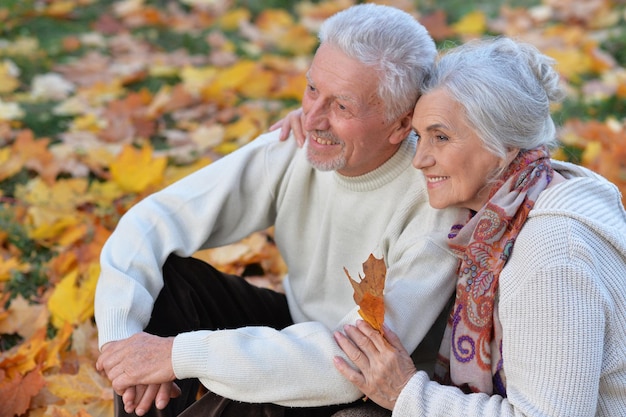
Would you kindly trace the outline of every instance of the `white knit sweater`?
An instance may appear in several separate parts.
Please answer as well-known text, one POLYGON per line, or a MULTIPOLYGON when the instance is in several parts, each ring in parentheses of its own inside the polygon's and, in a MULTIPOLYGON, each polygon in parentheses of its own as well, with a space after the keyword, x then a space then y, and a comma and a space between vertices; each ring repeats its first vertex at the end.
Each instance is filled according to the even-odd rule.
POLYGON ((107 342, 126 338, 143 329, 149 320, 153 302, 162 287, 161 267, 170 252, 188 257, 201 248, 220 246, 237 241, 253 232, 275 225, 275 240, 290 270, 284 284, 291 314, 297 324, 280 331, 265 327, 250 327, 232 330, 190 332, 178 335, 174 342, 172 362, 177 378, 198 377, 208 389, 226 397, 247 402, 271 402, 292 406, 314 406, 353 401, 361 395, 333 366, 332 356, 342 354, 332 336, 332 331, 359 318, 352 291, 343 266, 355 277, 362 273, 362 264, 372 252, 379 259, 382 255, 388 265, 385 296, 387 325, 398 333, 409 351, 416 347, 451 294, 454 287, 456 260, 448 251, 445 241, 448 229, 457 215, 454 211, 436 211, 429 206, 423 176, 410 166, 416 143, 408 139, 393 157, 374 172, 358 177, 344 177, 334 172, 321 172, 312 168, 294 140, 280 143, 277 132, 264 135, 244 147, 135 205, 122 219, 102 250, 101 259, 102 270, 96 293, 95 310, 100 346, 107 342))
POLYGON ((503 361, 507 384, 507 398, 482 394, 465 395, 455 388, 442 386, 430 381, 422 371, 416 374, 402 392, 393 411, 393 417, 470 417, 521 416, 582 417, 626 417, 626 216, 616 187, 584 168, 554 161, 553 166, 569 180, 543 191, 514 245, 512 256, 501 273, 499 284, 499 314, 503 329, 503 361))

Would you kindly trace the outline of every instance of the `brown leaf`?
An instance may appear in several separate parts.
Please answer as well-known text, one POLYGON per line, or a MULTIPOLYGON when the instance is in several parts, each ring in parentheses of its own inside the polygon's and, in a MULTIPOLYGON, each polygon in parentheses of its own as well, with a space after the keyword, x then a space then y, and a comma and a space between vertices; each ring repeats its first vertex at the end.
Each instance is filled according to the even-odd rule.
POLYGON ((447 15, 445 11, 438 9, 432 13, 425 15, 419 19, 420 23, 426 28, 434 40, 439 41, 447 39, 454 35, 454 31, 447 23, 447 15))
POLYGON ((0 417, 11 417, 24 414, 30 407, 31 400, 42 388, 46 384, 40 369, 36 369, 23 376, 19 373, 13 378, 6 378, 0 370, 0 404, 2 404, 0 411, 0 417))
POLYGON ((383 259, 378 259, 371 254, 363 264, 364 277, 359 274, 360 282, 354 281, 345 267, 344 270, 354 290, 354 300, 360 306, 359 313, 364 320, 374 328, 381 332, 384 320, 384 298, 383 293, 386 275, 386 266, 383 259))

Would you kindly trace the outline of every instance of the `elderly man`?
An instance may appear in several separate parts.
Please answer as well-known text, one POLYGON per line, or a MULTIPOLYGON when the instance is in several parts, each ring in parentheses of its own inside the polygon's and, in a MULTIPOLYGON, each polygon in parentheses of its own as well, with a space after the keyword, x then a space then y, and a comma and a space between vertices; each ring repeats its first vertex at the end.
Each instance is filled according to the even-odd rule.
POLYGON ((306 144, 300 149, 294 140, 280 141, 278 131, 265 134, 240 149, 138 203, 122 219, 103 249, 95 305, 101 353, 96 366, 106 373, 119 397, 117 415, 126 413, 165 415, 187 414, 222 415, 263 415, 324 416, 349 405, 363 395, 336 371, 332 359, 341 354, 332 333, 360 318, 344 268, 357 275, 370 254, 386 261, 385 322, 411 351, 421 342, 452 293, 456 263, 443 241, 456 213, 432 209, 428 204, 424 178, 410 166, 416 143, 411 131, 411 117, 420 89, 433 64, 437 49, 424 28, 411 15, 391 7, 368 4, 351 7, 331 17, 320 27, 320 44, 307 74, 308 83, 302 104, 306 144), (284 281, 285 294, 248 285, 243 279, 223 274, 205 263, 189 257, 199 249, 227 244, 274 225, 276 243, 289 269, 284 281), (195 403, 199 380, 210 392, 195 403))

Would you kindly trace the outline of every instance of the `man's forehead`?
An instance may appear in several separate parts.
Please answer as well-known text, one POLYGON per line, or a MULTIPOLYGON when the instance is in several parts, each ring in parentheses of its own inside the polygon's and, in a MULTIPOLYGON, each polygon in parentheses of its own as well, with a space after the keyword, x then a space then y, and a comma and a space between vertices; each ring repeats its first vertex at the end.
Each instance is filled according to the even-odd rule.
POLYGON ((352 102, 358 104, 371 103, 373 100, 378 99, 377 81, 367 77, 358 78, 344 77, 340 71, 328 71, 318 68, 313 63, 306 74, 307 82, 312 86, 325 95, 344 101, 352 102))

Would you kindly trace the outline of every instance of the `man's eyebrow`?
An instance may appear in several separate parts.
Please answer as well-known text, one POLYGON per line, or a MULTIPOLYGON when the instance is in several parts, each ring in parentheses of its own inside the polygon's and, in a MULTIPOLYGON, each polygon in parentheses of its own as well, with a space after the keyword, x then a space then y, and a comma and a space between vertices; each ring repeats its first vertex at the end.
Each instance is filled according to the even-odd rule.
MULTIPOLYGON (((358 104, 358 100, 356 100, 353 96, 337 94, 332 96, 338 99, 351 102, 352 103, 358 104)), ((311 71, 307 71, 305 75, 308 84, 315 86, 315 82, 311 79, 310 72, 311 71)))

